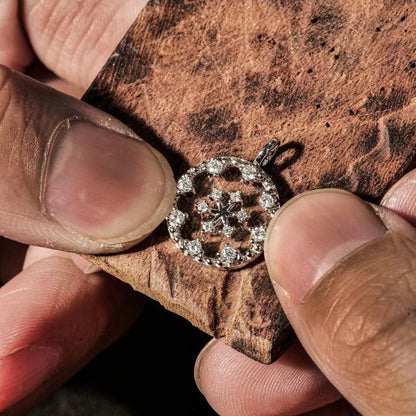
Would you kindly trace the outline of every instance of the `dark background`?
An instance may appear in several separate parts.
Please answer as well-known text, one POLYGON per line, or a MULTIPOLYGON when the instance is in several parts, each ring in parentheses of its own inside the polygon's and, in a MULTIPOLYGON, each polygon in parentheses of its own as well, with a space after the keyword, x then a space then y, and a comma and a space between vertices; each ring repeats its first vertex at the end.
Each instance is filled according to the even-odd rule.
POLYGON ((194 362, 199 352, 211 338, 185 320, 167 311, 154 301, 148 300, 141 316, 134 326, 118 341, 94 360, 85 368, 68 382, 42 405, 30 413, 30 416, 126 416, 146 415, 155 416, 170 414, 175 415, 191 415, 212 416, 217 415, 209 406, 195 385, 193 374, 194 362))

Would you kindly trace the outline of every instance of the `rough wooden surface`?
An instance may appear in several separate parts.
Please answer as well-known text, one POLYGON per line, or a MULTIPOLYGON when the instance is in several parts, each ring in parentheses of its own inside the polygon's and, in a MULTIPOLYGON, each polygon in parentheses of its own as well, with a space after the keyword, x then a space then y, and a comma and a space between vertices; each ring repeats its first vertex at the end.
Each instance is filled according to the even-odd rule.
MULTIPOLYGON (((121 119, 166 156, 178 177, 190 167, 214 155, 235 155, 251 160, 262 146, 272 138, 278 138, 284 145, 270 172, 284 201, 305 190, 323 187, 339 187, 350 190, 370 200, 377 201, 389 186, 411 166, 415 157, 416 143, 416 25, 415 2, 403 0, 342 1, 278 0, 157 0, 150 2, 109 60, 85 96, 85 100, 121 119)), ((224 337, 235 348, 264 363, 273 361, 287 342, 290 330, 270 284, 263 261, 240 271, 224 272, 195 263, 182 255, 168 238, 166 226, 162 225, 152 236, 129 253, 92 259, 100 266, 216 337, 224 337)))

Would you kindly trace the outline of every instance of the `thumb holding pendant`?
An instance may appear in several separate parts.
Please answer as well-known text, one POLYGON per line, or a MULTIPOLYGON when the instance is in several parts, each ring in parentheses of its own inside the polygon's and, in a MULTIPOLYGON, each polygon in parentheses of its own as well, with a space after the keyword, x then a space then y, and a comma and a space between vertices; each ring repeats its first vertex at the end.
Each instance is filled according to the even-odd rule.
POLYGON ((145 237, 160 223, 169 211, 173 199, 175 186, 171 170, 164 157, 117 120, 82 102, 58 92, 27 77, 0 65, 0 113, 2 117, 0 128, 0 138, 2 145, 0 169, 3 184, 0 188, 1 204, 0 227, 4 236, 24 243, 77 252, 100 253, 118 251, 131 246, 145 237))
POLYGON ((416 230, 396 214, 384 208, 373 208, 352 194, 336 190, 321 190, 301 195, 285 205, 271 224, 266 242, 266 259, 271 277, 280 301, 302 345, 323 373, 355 408, 365 415, 412 415, 416 413, 416 389, 415 385, 416 363, 416 260, 416 230))

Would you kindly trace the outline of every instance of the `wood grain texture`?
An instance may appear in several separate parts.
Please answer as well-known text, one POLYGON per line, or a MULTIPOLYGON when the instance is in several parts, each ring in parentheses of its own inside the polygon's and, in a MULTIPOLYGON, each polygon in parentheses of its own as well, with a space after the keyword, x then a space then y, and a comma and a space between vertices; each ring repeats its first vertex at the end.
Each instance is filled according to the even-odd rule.
MULTIPOLYGON (((284 201, 305 190, 326 187, 344 188, 373 201, 378 201, 388 187, 412 166, 416 149, 416 18, 414 1, 294 0, 156 0, 149 3, 113 54, 84 97, 86 101, 118 117, 166 156, 178 177, 190 167, 216 155, 233 155, 252 160, 263 145, 273 138, 279 139, 283 144, 274 166, 268 171, 274 179, 284 201)), ((271 363, 287 345, 291 332, 271 285, 264 262, 260 261, 240 271, 226 272, 200 265, 182 255, 168 238, 167 229, 164 223, 151 237, 128 253, 90 258, 97 264, 215 337, 225 337, 229 345, 264 363, 271 363)))

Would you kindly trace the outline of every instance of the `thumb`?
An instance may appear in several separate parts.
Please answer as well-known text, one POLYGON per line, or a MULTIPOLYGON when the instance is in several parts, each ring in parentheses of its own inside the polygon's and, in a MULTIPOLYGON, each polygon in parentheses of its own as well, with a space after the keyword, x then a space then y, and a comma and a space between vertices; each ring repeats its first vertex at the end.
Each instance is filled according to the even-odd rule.
POLYGON ((301 342, 316 364, 345 397, 364 415, 416 415, 416 230, 395 214, 387 210, 377 216, 373 208, 348 192, 324 190, 305 194, 289 202, 271 224, 266 245, 266 261, 278 296, 301 342))
POLYGON ((168 213, 174 196, 175 188, 172 172, 166 160, 154 149, 139 138, 123 124, 104 113, 82 102, 58 92, 22 75, 0 66, 0 233, 8 238, 31 244, 86 253, 97 253, 117 251, 132 245, 145 237, 159 224, 168 213))

